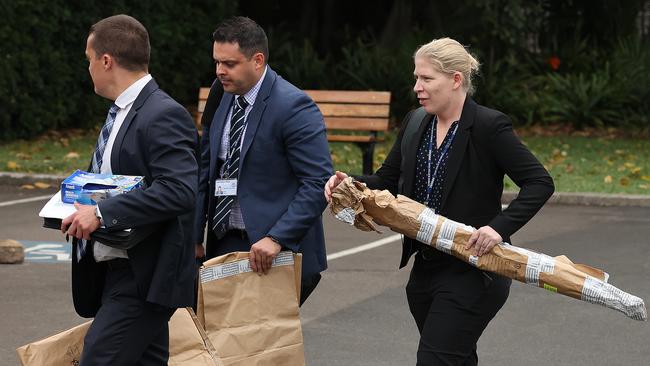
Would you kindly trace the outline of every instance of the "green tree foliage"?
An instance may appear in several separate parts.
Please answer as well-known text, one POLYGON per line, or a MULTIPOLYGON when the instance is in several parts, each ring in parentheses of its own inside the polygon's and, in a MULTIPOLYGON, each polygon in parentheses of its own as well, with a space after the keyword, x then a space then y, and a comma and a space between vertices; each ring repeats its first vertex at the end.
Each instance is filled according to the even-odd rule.
POLYGON ((258 1, 193 0, 183 2, 169 0, 115 1, 111 2, 68 0, 0 0, 0 120, 0 139, 32 136, 50 128, 99 126, 108 103, 93 94, 83 54, 88 27, 94 22, 109 15, 127 13, 136 17, 149 29, 152 46, 151 72, 164 89, 188 107, 196 106, 198 87, 210 85, 215 76, 211 58, 211 32, 220 20, 231 15, 246 15, 257 21, 268 32, 270 45, 270 65, 291 82, 304 89, 388 90, 392 92, 391 111, 395 122, 416 105, 413 95, 412 56, 417 47, 435 38, 451 37, 469 46, 481 63, 475 98, 481 103, 509 114, 517 124, 570 122, 579 128, 593 125, 650 127, 648 100, 650 96, 650 42, 647 29, 647 0, 612 1, 602 0, 529 1, 525 0, 420 0, 302 1, 298 0, 258 1), (638 17, 645 10, 646 18, 638 17))
POLYGON ((208 85, 214 78, 211 53, 212 31, 221 19, 234 13, 237 4, 229 1, 192 0, 181 2, 170 0, 115 1, 75 0, 1 0, 0 5, 0 52, 0 139, 31 137, 50 128, 87 127, 101 123, 107 102, 94 95, 84 54, 85 43, 89 27, 95 22, 107 16, 123 13, 133 16, 147 26, 152 47, 150 71, 162 87, 180 102, 188 105, 196 103, 196 94, 200 85, 208 85))

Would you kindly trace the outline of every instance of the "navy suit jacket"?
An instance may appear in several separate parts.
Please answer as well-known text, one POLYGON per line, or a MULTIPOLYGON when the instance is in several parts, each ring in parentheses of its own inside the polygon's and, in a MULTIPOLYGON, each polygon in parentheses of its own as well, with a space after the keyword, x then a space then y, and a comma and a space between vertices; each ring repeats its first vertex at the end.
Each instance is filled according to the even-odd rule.
MULTIPOLYGON (((246 121, 247 125, 241 150, 237 194, 250 244, 254 243, 268 235, 278 239, 283 247, 303 254, 303 278, 320 272, 327 268, 322 217, 326 202, 322 193, 326 182, 332 174, 331 158, 327 141, 323 117, 316 105, 306 94, 282 78, 268 66, 267 71, 259 92, 246 121)), ((218 155, 226 119, 234 98, 231 93, 224 93, 210 125, 204 127, 202 138, 201 167, 198 198, 195 236, 202 242, 206 221, 211 230, 215 207, 214 182, 219 177, 220 163, 218 155)), ((250 246, 240 250, 249 251, 250 246)), ((206 245, 215 245, 209 240, 206 245)))
MULTIPOLYGON (((157 224, 158 229, 144 240, 127 251, 139 292, 144 300, 172 308, 192 305, 195 273, 194 246, 196 240, 191 229, 194 225, 194 210, 198 181, 198 137, 192 118, 185 109, 160 89, 153 79, 143 89, 134 102, 117 135, 111 153, 111 165, 113 174, 144 176, 147 187, 111 198, 98 203, 106 227, 110 230, 119 230, 157 224)), ((96 263, 90 251, 77 264, 76 239, 73 243, 72 276, 73 298, 76 312, 83 317, 93 317, 101 305, 101 298, 106 268, 103 262, 96 263)))

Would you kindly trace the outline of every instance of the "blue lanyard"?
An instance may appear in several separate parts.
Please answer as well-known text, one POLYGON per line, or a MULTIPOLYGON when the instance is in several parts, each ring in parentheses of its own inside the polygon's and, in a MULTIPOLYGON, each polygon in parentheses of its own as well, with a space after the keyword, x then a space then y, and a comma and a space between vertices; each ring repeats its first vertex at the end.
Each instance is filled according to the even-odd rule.
MULTIPOLYGON (((427 205, 429 204, 430 196, 433 188, 433 184, 443 158, 447 153, 455 137, 459 124, 457 123, 453 130, 451 135, 444 146, 442 151, 439 156, 437 160, 433 174, 431 174, 431 169, 432 155, 434 139, 434 130, 432 127, 431 131, 429 145, 428 158, 427 169, 428 167, 427 176, 427 194, 425 204, 427 205)), ((436 117, 432 123, 437 123, 437 115, 436 117)))

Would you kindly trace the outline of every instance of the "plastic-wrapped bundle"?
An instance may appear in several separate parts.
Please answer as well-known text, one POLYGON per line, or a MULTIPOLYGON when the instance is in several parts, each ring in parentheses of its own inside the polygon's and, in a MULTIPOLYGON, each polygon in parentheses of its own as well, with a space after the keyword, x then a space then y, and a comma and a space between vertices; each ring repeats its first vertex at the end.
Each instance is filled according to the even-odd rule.
POLYGON ((365 231, 376 230, 373 221, 388 227, 397 232, 432 246, 436 249, 458 258, 480 269, 500 274, 518 281, 585 301, 617 310, 636 320, 647 320, 647 312, 642 299, 622 291, 608 283, 608 274, 598 269, 584 265, 572 263, 566 256, 553 257, 504 243, 497 245, 489 252, 479 257, 472 255, 471 251, 465 249, 465 245, 475 228, 454 221, 437 214, 427 207, 402 195, 395 197, 388 191, 371 190, 351 178, 347 178, 333 191, 331 209, 338 219, 365 231))

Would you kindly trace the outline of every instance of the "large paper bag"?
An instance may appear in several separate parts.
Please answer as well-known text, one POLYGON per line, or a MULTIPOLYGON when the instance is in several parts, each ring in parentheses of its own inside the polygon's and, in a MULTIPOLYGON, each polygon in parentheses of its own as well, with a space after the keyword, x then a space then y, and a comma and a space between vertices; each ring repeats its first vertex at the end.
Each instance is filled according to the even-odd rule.
MULTIPOLYGON (((169 348, 170 355, 168 364, 173 366, 177 365, 192 366, 222 366, 221 361, 214 350, 191 308, 181 308, 176 311, 171 318, 169 324, 170 333, 169 348)), ((83 348, 84 338, 92 322, 92 320, 80 325, 42 340, 23 346, 17 349, 18 356, 23 366, 74 366, 78 365, 83 348)))
POLYGON ((169 349, 170 355, 168 363, 169 366, 224 366, 216 351, 210 342, 192 308, 186 308, 177 310, 169 321, 169 349))
POLYGON ((16 350, 22 366, 75 366, 79 364, 83 346, 84 338, 92 322, 92 320, 75 327, 39 341, 22 346, 16 350))
POLYGON ((266 275, 259 275, 250 269, 248 252, 235 252, 206 261, 200 271, 199 292, 197 315, 204 326, 210 340, 215 347, 226 366, 272 366, 281 365, 285 366, 304 365, 304 347, 299 314, 300 271, 301 255, 283 251, 274 259, 272 267, 266 275))

